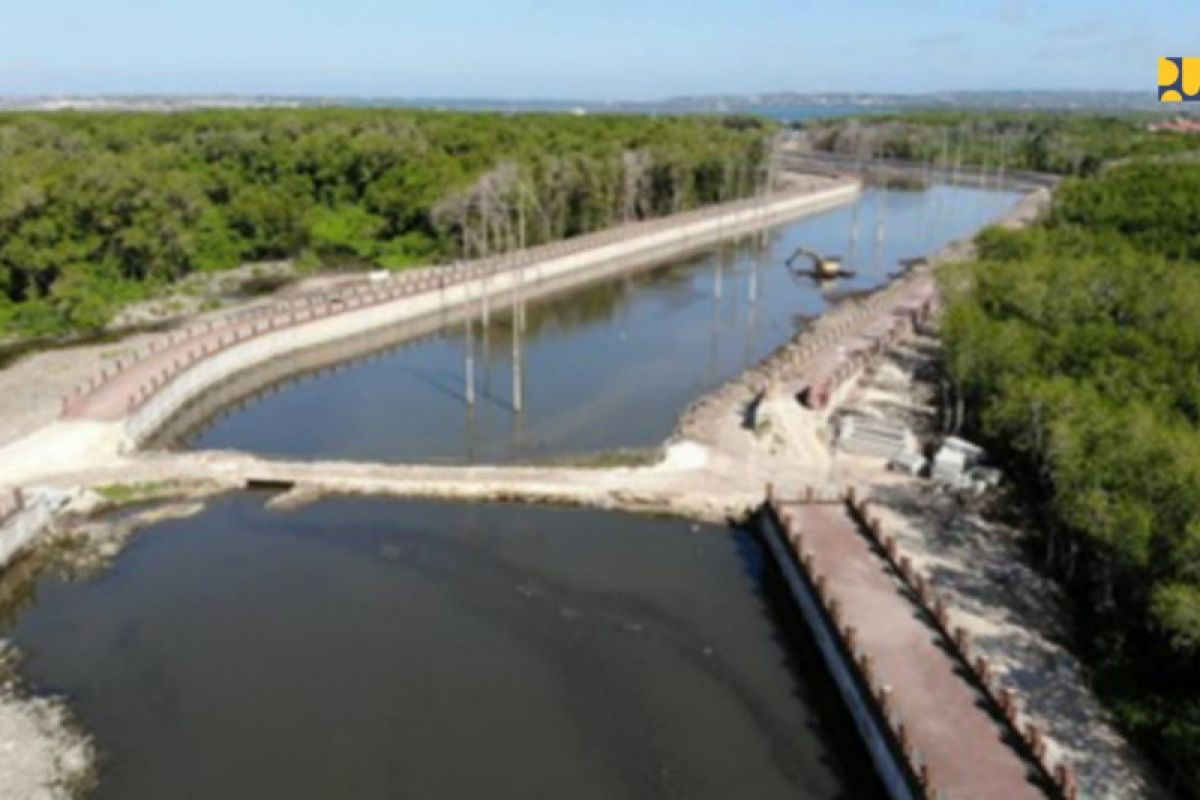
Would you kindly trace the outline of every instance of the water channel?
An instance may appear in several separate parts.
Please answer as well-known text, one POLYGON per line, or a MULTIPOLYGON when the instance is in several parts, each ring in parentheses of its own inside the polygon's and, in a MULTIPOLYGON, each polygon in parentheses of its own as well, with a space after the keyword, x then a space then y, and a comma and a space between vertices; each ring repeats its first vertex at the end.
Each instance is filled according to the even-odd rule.
MULTIPOLYGON (((103 754, 97 798, 674 797, 876 797, 879 789, 831 688, 787 609, 757 541, 746 532, 675 521, 578 510, 332 499, 292 512, 269 511, 260 493, 218 499, 198 516, 158 524, 133 538, 108 570, 80 579, 44 570, 10 613, 9 633, 26 656, 21 671, 35 692, 64 696, 103 754)), ((188 447, 231 447, 297 457, 505 461, 654 444, 664 437, 687 402, 771 351, 831 301, 830 292, 868 289, 884 280, 898 258, 926 253, 1004 212, 1016 198, 1010 193, 938 186, 924 193, 868 191, 859 204, 781 226, 762 243, 744 242, 530 306, 525 338, 525 409, 517 415, 510 406, 511 329, 505 317, 493 319, 490 381, 480 358, 480 398, 472 410, 462 400, 464 339, 458 330, 368 349, 369 357, 291 380, 177 434, 188 447), (844 256, 857 275, 825 288, 792 278, 780 263, 799 244, 844 256)))
POLYGON ((897 260, 922 255, 971 233, 1012 206, 1015 193, 937 185, 924 193, 868 189, 857 203, 774 228, 764 244, 749 240, 529 305, 525 334, 521 336, 523 408, 513 410, 513 356, 511 314, 493 313, 487 333, 475 330, 477 399, 472 407, 465 402, 465 332, 462 326, 395 345, 369 340, 358 360, 342 360, 332 368, 281 382, 229 407, 205 410, 172 438, 190 448, 244 450, 282 457, 439 462, 508 462, 657 444, 669 434, 681 410, 692 400, 766 356, 842 293, 875 288, 897 269, 897 260), (841 254, 854 276, 823 285, 793 277, 782 264, 798 245, 827 254, 841 254))

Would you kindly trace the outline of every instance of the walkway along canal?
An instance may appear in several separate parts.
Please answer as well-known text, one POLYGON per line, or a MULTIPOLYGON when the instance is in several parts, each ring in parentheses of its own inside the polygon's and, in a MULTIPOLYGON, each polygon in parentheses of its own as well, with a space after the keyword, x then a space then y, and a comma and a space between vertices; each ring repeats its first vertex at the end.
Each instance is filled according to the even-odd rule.
POLYGON ((1040 762, 1040 733, 1032 726, 1023 740, 1015 697, 1009 691, 992 695, 985 658, 973 663, 967 634, 953 629, 946 603, 933 595, 865 505, 855 501, 853 495, 824 497, 808 487, 790 496, 770 496, 760 519, 761 529, 812 629, 880 774, 892 797, 918 796, 994 800, 1043 797, 1050 790, 1072 798, 1076 789, 1069 765, 1040 762))

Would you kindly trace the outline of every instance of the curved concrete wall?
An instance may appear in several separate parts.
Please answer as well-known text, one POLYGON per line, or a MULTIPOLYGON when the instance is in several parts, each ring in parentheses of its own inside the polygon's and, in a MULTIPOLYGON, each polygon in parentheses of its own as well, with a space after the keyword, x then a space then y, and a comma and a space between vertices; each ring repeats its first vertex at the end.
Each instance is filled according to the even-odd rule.
POLYGON ((728 213, 685 219, 675 226, 653 229, 643 234, 449 284, 437 289, 316 319, 314 314, 288 327, 256 329, 252 337, 204 356, 166 381, 123 419, 129 447, 145 442, 176 413, 200 393, 235 374, 304 349, 398 323, 444 315, 479 304, 486 295, 492 304, 501 303, 519 294, 525 300, 595 279, 597 274, 636 269, 651 265, 667 257, 708 246, 725 239, 769 227, 785 220, 839 206, 855 199, 862 188, 858 181, 844 181, 826 189, 782 196, 759 204, 735 203, 728 213))
POLYGON ((0 567, 7 566, 16 554, 24 550, 35 540, 59 510, 69 500, 66 493, 50 489, 38 489, 19 496, 14 493, 11 497, 15 504, 6 508, 7 516, 0 518, 0 567))

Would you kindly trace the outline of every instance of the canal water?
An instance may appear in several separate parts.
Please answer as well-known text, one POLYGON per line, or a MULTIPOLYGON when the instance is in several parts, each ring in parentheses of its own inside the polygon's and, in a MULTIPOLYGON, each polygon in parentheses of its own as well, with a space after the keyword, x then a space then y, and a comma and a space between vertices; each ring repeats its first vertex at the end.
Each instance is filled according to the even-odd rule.
POLYGON ((205 413, 172 437, 188 448, 238 449, 284 457, 443 462, 508 462, 655 445, 669 435, 682 409, 692 400, 766 356, 843 293, 876 288, 898 268, 898 260, 926 254, 955 239, 965 237, 1009 209, 1018 196, 1012 192, 937 185, 923 192, 868 189, 857 203, 779 226, 766 239, 727 244, 703 256, 681 259, 529 305, 524 333, 520 336, 522 411, 513 410, 513 324, 508 312, 495 313, 486 332, 475 329, 477 399, 472 407, 465 402, 465 333, 461 326, 396 346, 367 348, 363 358, 342 361, 336 368, 291 379, 213 414, 205 413), (854 276, 821 285, 788 273, 783 264, 798 246, 842 257, 854 276))
POLYGON ((711 798, 878 797, 877 788, 811 652, 783 638, 761 547, 749 534, 682 522, 597 512, 509 506, 469 506, 338 498, 289 513, 268 511, 259 493, 219 499, 197 517, 162 523, 136 537, 108 571, 74 581, 43 573, 9 633, 26 656, 22 671, 37 691, 64 696, 104 754, 97 799, 278 798, 711 798))

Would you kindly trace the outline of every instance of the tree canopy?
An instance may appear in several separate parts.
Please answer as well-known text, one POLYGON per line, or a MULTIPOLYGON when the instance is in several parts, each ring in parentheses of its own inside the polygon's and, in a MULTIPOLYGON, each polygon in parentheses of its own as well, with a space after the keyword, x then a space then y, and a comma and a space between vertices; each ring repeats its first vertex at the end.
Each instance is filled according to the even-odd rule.
POLYGON ((1041 545, 1048 567, 1062 577, 1077 603, 1082 640, 1097 672, 1098 687, 1124 721, 1174 772, 1193 795, 1200 795, 1200 493, 1200 169, 1200 164, 1128 163, 1064 184, 1043 224, 1029 231, 990 230, 980 237, 980 260, 948 269, 942 278, 950 301, 944 327, 948 370, 967 400, 971 425, 1006 461, 1041 518, 1041 545))
POLYGON ((935 163, 944 166, 969 165, 991 169, 1024 170, 1067 175, 1090 175, 1115 161, 1132 157, 1169 156, 1197 149, 1194 137, 1185 133, 1150 130, 1150 123, 1162 117, 1148 114, 1101 115, 1077 113, 1027 112, 978 112, 949 110, 846 118, 805 123, 812 146, 818 150, 865 157, 875 156, 935 163))
POLYGON ((225 269, 251 260, 296 259, 306 264, 402 267, 572 236, 620 221, 655 216, 750 194, 761 188, 770 125, 753 119, 473 114, 387 109, 311 109, 191 112, 174 114, 0 114, 0 332, 38 334, 102 327, 120 305, 193 272, 225 269))

